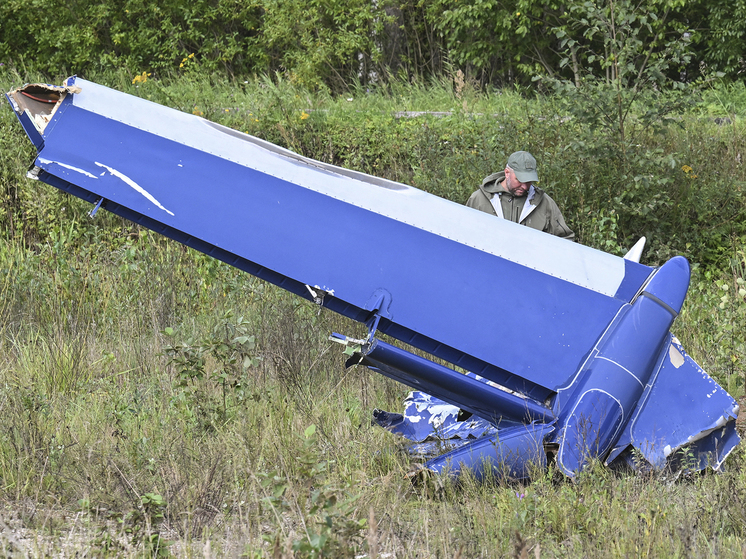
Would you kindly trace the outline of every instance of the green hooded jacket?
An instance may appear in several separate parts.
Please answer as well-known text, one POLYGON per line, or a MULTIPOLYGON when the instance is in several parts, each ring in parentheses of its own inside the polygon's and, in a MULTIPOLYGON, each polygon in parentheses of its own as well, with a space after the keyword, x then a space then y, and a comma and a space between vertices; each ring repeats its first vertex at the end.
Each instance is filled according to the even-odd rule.
POLYGON ((564 238, 574 240, 574 233, 567 225, 557 205, 551 197, 538 187, 532 185, 526 195, 519 197, 513 196, 504 186, 505 172, 501 171, 492 174, 485 178, 479 188, 471 195, 466 204, 469 207, 536 229, 564 238))

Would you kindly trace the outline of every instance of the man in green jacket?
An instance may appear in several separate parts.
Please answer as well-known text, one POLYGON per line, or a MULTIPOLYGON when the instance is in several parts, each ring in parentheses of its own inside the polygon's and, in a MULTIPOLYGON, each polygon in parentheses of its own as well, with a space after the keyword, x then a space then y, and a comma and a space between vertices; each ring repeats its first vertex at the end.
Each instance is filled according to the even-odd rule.
POLYGON ((542 190, 532 184, 538 180, 536 161, 531 154, 525 151, 519 151, 510 155, 505 170, 490 175, 485 178, 478 190, 471 195, 466 204, 468 206, 526 226, 569 239, 574 239, 574 233, 566 224, 561 212, 552 198, 542 190))

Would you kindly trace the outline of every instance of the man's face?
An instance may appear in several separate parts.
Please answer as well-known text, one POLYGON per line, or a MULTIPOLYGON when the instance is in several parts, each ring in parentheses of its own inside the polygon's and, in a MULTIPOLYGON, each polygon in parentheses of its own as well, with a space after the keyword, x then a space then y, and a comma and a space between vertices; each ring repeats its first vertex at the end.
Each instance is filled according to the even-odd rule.
POLYGON ((513 170, 506 166, 505 173, 505 185, 507 189, 513 196, 520 197, 524 196, 530 188, 531 183, 529 182, 523 183, 518 180, 513 170))

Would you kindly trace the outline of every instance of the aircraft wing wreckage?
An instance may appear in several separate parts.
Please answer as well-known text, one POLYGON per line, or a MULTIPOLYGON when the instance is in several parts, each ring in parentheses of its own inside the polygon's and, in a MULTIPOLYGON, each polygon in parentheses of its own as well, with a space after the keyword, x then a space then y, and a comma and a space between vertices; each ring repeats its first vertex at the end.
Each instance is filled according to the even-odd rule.
POLYGON ((264 141, 193 116, 74 77, 61 86, 26 85, 6 95, 38 154, 28 175, 95 204, 92 215, 101 207, 367 325, 369 336, 359 341, 334 333, 331 338, 346 345, 350 364, 360 364, 414 388, 404 415, 374 411, 377 423, 420 444, 426 455, 428 442, 441 436, 453 443, 451 450, 427 461, 428 470, 456 472, 469 467, 479 478, 489 472, 521 479, 552 457, 565 475, 574 476, 592 460, 638 468, 718 469, 739 440, 735 427, 738 404, 686 354, 670 329, 685 300, 690 272, 687 260, 678 256, 656 269, 514 224, 429 194, 412 187, 311 160, 264 141), (439 359, 437 363, 376 338, 378 331, 439 359))

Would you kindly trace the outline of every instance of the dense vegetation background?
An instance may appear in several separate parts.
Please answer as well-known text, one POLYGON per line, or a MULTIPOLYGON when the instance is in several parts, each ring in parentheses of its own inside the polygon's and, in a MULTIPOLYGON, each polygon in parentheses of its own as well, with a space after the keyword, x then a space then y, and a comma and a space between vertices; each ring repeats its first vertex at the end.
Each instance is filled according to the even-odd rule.
MULTIPOLYGON (((739 446, 720 475, 618 475, 596 466, 571 484, 549 468, 527 486, 507 482, 412 485, 404 475, 412 465, 392 437, 368 424, 372 408, 399 410, 406 388, 364 371, 343 368, 343 359, 325 339, 330 331, 358 334, 360 327, 104 212, 89 221, 86 204, 24 177, 35 153, 5 102, 0 107, 0 490, 0 540, 10 555, 176 556, 430 557, 741 556, 746 540, 746 456, 739 446)), ((248 132, 310 157, 410 184, 460 203, 516 149, 529 149, 539 160, 541 183, 558 202, 580 242, 621 255, 643 234, 650 240, 642 261, 655 266, 675 254, 685 254, 693 265, 692 287, 674 331, 694 358, 740 401, 744 396, 746 345, 746 213, 744 43, 746 0, 609 2, 470 1, 392 2, 171 0, 159 3, 40 0, 0 2, 0 86, 5 92, 26 82, 58 82, 71 73, 248 132)))
POLYGON ((185 55, 196 54, 207 70, 235 76, 283 73, 292 81, 308 87, 344 88, 355 76, 362 84, 391 76, 429 78, 458 67, 481 84, 497 86, 528 85, 536 74, 579 80, 589 67, 597 75, 605 73, 603 59, 613 53, 606 51, 604 25, 613 26, 614 32, 641 41, 652 59, 667 55, 672 43, 683 42, 690 56, 670 70, 670 78, 684 77, 690 82, 718 71, 729 79, 738 79, 744 69, 746 6, 745 0, 618 0, 614 2, 525 0, 507 2, 500 0, 376 0, 283 0, 167 0, 156 3, 140 0, 105 2, 98 0, 5 0, 0 7, 0 59, 47 72, 84 73, 104 68, 125 67, 132 71, 170 71, 185 55), (642 23, 644 28, 638 35, 629 29, 642 23))

